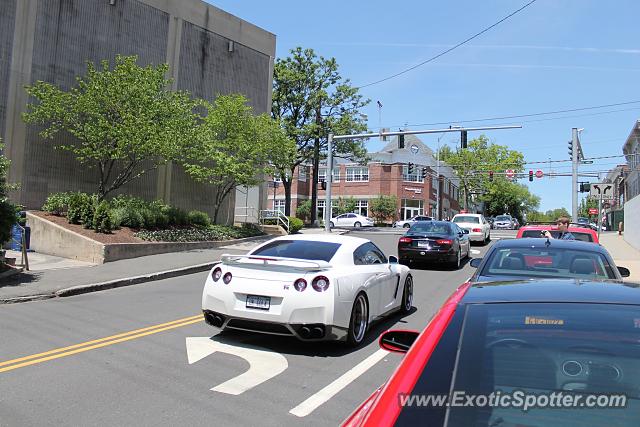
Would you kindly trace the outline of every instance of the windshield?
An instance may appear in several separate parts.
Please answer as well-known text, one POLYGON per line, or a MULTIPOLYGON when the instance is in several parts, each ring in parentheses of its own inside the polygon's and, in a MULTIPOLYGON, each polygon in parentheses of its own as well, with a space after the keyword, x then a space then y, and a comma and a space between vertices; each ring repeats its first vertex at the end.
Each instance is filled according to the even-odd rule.
POLYGON ((319 260, 329 262, 333 257, 340 246, 338 243, 300 240, 278 240, 267 244, 251 253, 251 255, 261 255, 299 259, 310 260, 319 260))
POLYGON ((542 247, 518 247, 516 248, 502 248, 491 252, 479 275, 489 277, 495 276, 522 277, 530 278, 537 277, 543 277, 591 279, 601 280, 606 279, 617 279, 614 268, 602 253, 564 248, 542 247))
POLYGON ((451 229, 449 224, 440 222, 421 222, 415 224, 409 229, 408 234, 444 234, 448 235, 451 234, 451 229))
MULTIPOLYGON (((578 240, 588 242, 593 242, 593 238, 591 234, 587 233, 583 233, 574 231, 569 232, 574 236, 575 240, 578 240)), ((541 238, 541 230, 526 230, 522 233, 522 237, 541 238)), ((554 238, 558 238, 561 233, 557 230, 549 230, 551 234, 554 238)))
POLYGON ((494 219, 497 221, 511 221, 511 217, 502 215, 504 216, 498 216, 494 219))
POLYGON ((480 223, 480 221, 479 217, 475 216, 455 216, 453 220, 454 223, 480 223))
POLYGON ((467 309, 459 347, 459 355, 454 374, 452 392, 463 391, 468 395, 490 394, 513 395, 518 391, 525 396, 562 394, 563 396, 594 395, 619 396, 615 408, 612 399, 609 407, 558 408, 539 400, 540 405, 527 409, 501 404, 453 408, 449 411, 448 426, 614 426, 637 426, 640 415, 640 389, 637 384, 640 362, 640 307, 606 304, 520 304, 485 304, 471 305, 467 309))

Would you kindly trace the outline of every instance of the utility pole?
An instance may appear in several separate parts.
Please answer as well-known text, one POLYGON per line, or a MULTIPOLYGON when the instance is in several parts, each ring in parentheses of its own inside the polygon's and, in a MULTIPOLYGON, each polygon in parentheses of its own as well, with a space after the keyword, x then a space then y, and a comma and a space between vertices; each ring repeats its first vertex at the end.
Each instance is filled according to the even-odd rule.
POLYGON ((327 147, 328 151, 327 156, 327 163, 326 186, 325 210, 324 214, 325 218, 325 232, 329 233, 331 232, 330 221, 332 216, 331 195, 332 186, 333 156, 332 149, 333 137, 334 137, 333 133, 329 133, 327 141, 327 147))
POLYGON ((572 168, 572 220, 574 223, 577 222, 578 214, 578 162, 579 149, 578 128, 572 128, 572 148, 571 152, 572 168))

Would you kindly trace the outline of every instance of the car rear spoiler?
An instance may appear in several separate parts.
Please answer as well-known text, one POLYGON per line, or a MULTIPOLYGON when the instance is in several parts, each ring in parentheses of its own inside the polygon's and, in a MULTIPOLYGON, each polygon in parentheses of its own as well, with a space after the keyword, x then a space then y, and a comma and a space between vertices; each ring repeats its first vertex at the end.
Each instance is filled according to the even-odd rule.
POLYGON ((240 266, 246 268, 255 268, 262 269, 266 267, 271 267, 291 269, 306 271, 319 271, 331 268, 331 264, 325 261, 317 260, 305 260, 293 258, 254 255, 240 255, 222 254, 221 259, 222 263, 226 265, 231 265, 240 266))

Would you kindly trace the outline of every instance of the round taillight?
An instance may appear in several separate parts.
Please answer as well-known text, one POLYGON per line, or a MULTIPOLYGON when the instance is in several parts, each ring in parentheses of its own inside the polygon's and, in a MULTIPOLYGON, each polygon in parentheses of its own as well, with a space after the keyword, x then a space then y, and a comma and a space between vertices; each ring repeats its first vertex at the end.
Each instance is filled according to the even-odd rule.
POLYGON ((307 286, 307 283, 305 279, 299 278, 301 279, 297 279, 294 283, 294 287, 297 291, 301 292, 305 290, 307 286))
POLYGON ((317 277, 313 279, 312 284, 313 289, 319 292, 322 292, 327 290, 329 286, 329 279, 323 276, 317 276, 317 277))
POLYGON ((223 277, 223 281, 225 284, 229 284, 232 278, 232 274, 229 272, 227 272, 223 277))
POLYGON ((222 271, 220 267, 218 267, 214 269, 212 273, 212 278, 214 282, 217 282, 220 278, 222 275, 222 271))

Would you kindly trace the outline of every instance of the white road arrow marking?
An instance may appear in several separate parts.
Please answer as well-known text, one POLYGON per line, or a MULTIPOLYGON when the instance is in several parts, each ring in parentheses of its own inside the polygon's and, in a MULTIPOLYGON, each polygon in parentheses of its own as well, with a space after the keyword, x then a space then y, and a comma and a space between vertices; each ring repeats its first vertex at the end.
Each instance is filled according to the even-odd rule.
POLYGON ((382 359, 390 353, 385 350, 380 349, 374 353, 331 383, 288 412, 299 417, 304 417, 308 415, 320 406, 326 402, 382 359))
POLYGON ((247 347, 243 347, 236 345, 231 345, 216 341, 208 337, 186 337, 186 344, 188 363, 192 364, 216 352, 220 352, 230 354, 242 358, 248 362, 250 366, 246 372, 219 385, 210 390, 233 395, 238 395, 276 376, 286 370, 288 366, 287 358, 278 353, 247 347))

